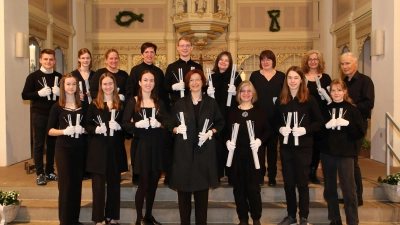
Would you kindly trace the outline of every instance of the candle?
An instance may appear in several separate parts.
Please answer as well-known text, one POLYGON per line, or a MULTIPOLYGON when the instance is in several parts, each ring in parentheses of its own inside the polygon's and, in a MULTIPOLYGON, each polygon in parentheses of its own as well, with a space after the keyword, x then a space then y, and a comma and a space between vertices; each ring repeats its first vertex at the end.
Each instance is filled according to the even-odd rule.
MULTIPOLYGON (((237 64, 233 64, 233 67, 231 73, 230 84, 229 84, 230 86, 234 84, 235 77, 236 73, 237 64)), ((231 106, 232 93, 228 93, 227 103, 226 106, 231 106)))
MULTIPOLYGON (((77 114, 76 117, 76 126, 80 124, 80 114, 77 114)), ((79 138, 79 133, 75 133, 75 138, 79 138)))
POLYGON ((30 51, 30 59, 29 64, 30 72, 32 72, 36 70, 36 47, 34 45, 30 45, 29 47, 30 51))
MULTIPOLYGON (((111 121, 115 121, 115 116, 116 110, 115 109, 111 109, 111 121)), ((114 129, 110 129, 110 136, 113 136, 114 134, 114 129)))
MULTIPOLYGON (((233 126, 231 138, 231 142, 235 144, 236 144, 237 137, 238 133, 239 125, 241 124, 235 123, 233 126)), ((233 149, 233 151, 229 151, 229 152, 226 165, 227 167, 231 167, 234 151, 233 149)))
MULTIPOLYGON (((85 79, 86 92, 89 92, 90 91, 89 80, 87 79, 85 79)), ((89 95, 87 95, 88 99, 88 103, 90 104, 92 100, 91 96, 89 95)))
MULTIPOLYGON (((288 112, 286 124, 286 128, 290 128, 291 120, 292 116, 292 112, 288 112)), ((285 136, 283 142, 283 144, 287 144, 288 142, 288 136, 285 136)))
MULTIPOLYGON (((251 121, 249 120, 246 121, 246 122, 248 130, 249 138, 251 142, 255 141, 254 132, 253 126, 251 121)), ((257 151, 252 151, 253 158, 254 164, 256 169, 260 169, 260 165, 257 151)))
MULTIPOLYGON (((58 85, 58 77, 56 76, 55 78, 53 87, 57 87, 58 85)), ((57 96, 54 92, 53 95, 53 101, 56 101, 57 96)))
MULTIPOLYGON (((180 115, 181 125, 185 125, 184 115, 183 112, 180 112, 179 115, 180 115)), ((187 135, 186 132, 182 134, 183 136, 183 140, 186 140, 187 139, 187 135)))

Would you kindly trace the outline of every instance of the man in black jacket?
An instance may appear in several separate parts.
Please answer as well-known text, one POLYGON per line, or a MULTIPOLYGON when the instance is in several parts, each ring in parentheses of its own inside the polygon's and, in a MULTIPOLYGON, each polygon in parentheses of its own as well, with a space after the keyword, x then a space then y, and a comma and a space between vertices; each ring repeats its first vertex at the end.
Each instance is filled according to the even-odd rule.
MULTIPOLYGON (((368 121, 371 117, 371 111, 374 106, 374 85, 370 77, 360 73, 357 69, 358 67, 358 60, 355 54, 351 52, 346 52, 341 55, 340 59, 340 63, 341 71, 344 75, 343 79, 346 84, 348 89, 348 93, 353 102, 356 106, 360 113, 362 117, 364 132, 368 129, 368 121)), ((362 196, 363 190, 361 173, 360 168, 358 164, 358 157, 354 157, 354 173, 357 190, 358 204, 359 206, 363 205, 363 201, 362 196)), ((360 152, 364 137, 361 137, 357 142, 358 155, 360 152)))

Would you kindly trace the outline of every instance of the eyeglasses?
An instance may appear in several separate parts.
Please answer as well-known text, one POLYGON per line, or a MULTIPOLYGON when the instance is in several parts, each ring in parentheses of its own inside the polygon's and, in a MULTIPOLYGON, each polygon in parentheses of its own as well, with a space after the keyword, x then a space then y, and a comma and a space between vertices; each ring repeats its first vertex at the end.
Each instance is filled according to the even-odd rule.
POLYGON ((186 48, 184 47, 189 48, 192 46, 189 44, 183 44, 178 46, 181 48, 186 48))
POLYGON ((317 58, 309 58, 308 60, 309 62, 314 61, 319 61, 319 59, 317 58))
POLYGON ((250 90, 240 90, 241 93, 252 93, 252 91, 250 90))

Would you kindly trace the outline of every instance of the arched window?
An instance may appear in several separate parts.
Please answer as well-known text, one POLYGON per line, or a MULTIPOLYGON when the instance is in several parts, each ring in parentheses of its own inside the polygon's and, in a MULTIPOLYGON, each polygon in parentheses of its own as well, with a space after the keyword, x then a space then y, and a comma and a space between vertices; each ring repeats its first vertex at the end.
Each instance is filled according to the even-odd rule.
POLYGON ((55 50, 56 67, 55 68, 56 71, 62 74, 64 74, 64 64, 65 66, 64 58, 63 54, 60 48, 58 46, 55 50))
POLYGON ((40 69, 39 56, 40 58, 40 51, 41 51, 38 43, 34 37, 31 37, 29 40, 29 45, 34 45, 36 50, 35 51, 35 55, 36 67, 33 69, 36 70, 40 69))
POLYGON ((246 80, 250 80, 249 79, 252 72, 260 69, 259 66, 259 56, 257 55, 252 55, 244 61, 243 62, 240 66, 240 68, 237 68, 237 70, 238 72, 242 70, 242 69, 246 76, 243 78, 242 76, 242 79, 246 80))
POLYGON ((371 45, 370 38, 368 38, 364 43, 360 53, 358 65, 358 71, 368 76, 371 76, 371 45))
POLYGON ((298 55, 293 54, 282 61, 283 62, 278 65, 277 63, 276 70, 283 71, 281 72, 286 73, 288 69, 292 66, 301 66, 301 63, 302 57, 298 55))

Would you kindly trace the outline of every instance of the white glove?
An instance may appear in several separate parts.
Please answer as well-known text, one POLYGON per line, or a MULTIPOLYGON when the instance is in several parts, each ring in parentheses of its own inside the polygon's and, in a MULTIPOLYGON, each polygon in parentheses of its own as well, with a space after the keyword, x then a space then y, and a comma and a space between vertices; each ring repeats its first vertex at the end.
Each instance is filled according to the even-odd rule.
POLYGON ((47 86, 43 87, 40 91, 39 89, 38 93, 40 97, 45 97, 51 94, 52 90, 51 91, 50 87, 47 86))
POLYGON ((172 89, 176 91, 178 91, 185 90, 185 86, 184 82, 178 82, 180 83, 176 83, 172 85, 172 89))
POLYGON ((213 134, 212 130, 210 130, 205 133, 200 132, 198 136, 199 137, 199 141, 205 142, 207 139, 211 139, 211 138, 213 134))
POLYGON ((97 126, 95 132, 97 134, 102 134, 107 132, 107 128, 106 128, 105 124, 100 125, 102 126, 97 126))
POLYGON ((261 145, 261 140, 257 138, 258 139, 254 139, 256 140, 250 142, 250 146, 253 152, 254 151, 258 152, 258 150, 261 145))
POLYGON ((207 88, 207 94, 210 95, 214 94, 215 92, 215 88, 210 86, 207 88))
POLYGON ((67 128, 63 130, 63 134, 66 135, 73 135, 75 132, 75 128, 72 126, 68 126, 67 128))
POLYGON ((226 142, 226 146, 229 151, 234 151, 236 147, 236 144, 232 142, 229 140, 226 142))
POLYGON ((280 128, 279 131, 284 137, 290 136, 289 135, 292 131, 292 129, 288 127, 284 126, 280 128))
POLYGON ((236 93, 236 89, 235 85, 232 85, 228 84, 229 88, 228 89, 228 93, 232 93, 235 97, 236 93))
POLYGON ((115 130, 121 130, 121 126, 115 121, 109 121, 109 128, 115 130))
POLYGON ((152 117, 150 119, 150 126, 153 128, 157 128, 161 126, 161 123, 157 121, 158 120, 152 117))
POLYGON ((318 90, 318 94, 321 96, 322 96, 322 100, 326 100, 328 105, 332 102, 332 101, 325 89, 321 88, 320 89, 316 89, 318 90))
POLYGON ((119 97, 121 101, 125 101, 125 99, 124 95, 120 94, 119 93, 119 97))
POLYGON ((325 126, 327 129, 334 128, 337 126, 337 120, 335 119, 331 119, 330 121, 325 124, 325 126))
POLYGON ((147 129, 150 125, 149 121, 148 119, 145 119, 141 120, 135 123, 135 127, 138 128, 145 128, 147 129))
POLYGON ((293 136, 297 136, 295 137, 301 136, 306 134, 306 131, 304 127, 294 127, 292 130, 293 136))
POLYGON ((79 125, 77 125, 73 128, 75 128, 75 133, 80 134, 81 134, 85 131, 84 130, 82 126, 78 124, 79 125))
POLYGON ((337 126, 348 126, 349 122, 348 120, 341 118, 337 118, 336 120, 337 126))
POLYGON ((57 96, 59 96, 60 92, 60 88, 57 86, 54 87, 54 86, 50 89, 52 89, 52 93, 56 95, 57 96))
POLYGON ((186 133, 187 129, 186 125, 179 125, 177 128, 177 134, 182 134, 186 133))

